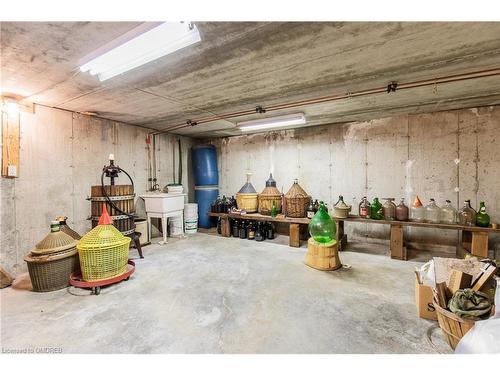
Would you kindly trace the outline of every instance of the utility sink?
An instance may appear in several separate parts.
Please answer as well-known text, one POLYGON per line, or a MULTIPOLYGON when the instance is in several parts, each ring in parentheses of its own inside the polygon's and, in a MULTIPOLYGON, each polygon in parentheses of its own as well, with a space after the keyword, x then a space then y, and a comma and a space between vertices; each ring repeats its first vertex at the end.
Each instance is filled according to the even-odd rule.
POLYGON ((162 219, 162 229, 163 241, 158 242, 161 244, 167 244, 167 220, 169 217, 180 216, 182 223, 184 222, 183 215, 185 196, 188 194, 182 193, 147 193, 139 196, 145 200, 145 208, 147 215, 149 237, 151 238, 151 218, 158 218, 162 219))
POLYGON ((148 193, 139 196, 145 200, 145 209, 147 213, 167 213, 182 210, 184 209, 184 197, 188 194, 182 193, 148 193))

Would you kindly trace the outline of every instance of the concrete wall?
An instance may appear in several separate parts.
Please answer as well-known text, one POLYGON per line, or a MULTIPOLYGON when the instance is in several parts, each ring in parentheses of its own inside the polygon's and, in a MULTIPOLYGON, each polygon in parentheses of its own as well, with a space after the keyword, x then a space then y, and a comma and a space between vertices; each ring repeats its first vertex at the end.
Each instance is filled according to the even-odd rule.
MULTIPOLYGON (((15 275, 26 270, 23 258, 48 232, 50 221, 59 215, 69 216, 68 223, 80 233, 84 233, 90 229, 90 223, 87 219, 90 213, 90 202, 85 199, 90 193, 90 186, 100 184, 100 177, 103 165, 108 164, 108 154, 114 153, 117 164, 128 172, 134 180, 136 194, 144 193, 147 189, 147 153, 145 140, 147 129, 94 118, 70 112, 51 109, 41 106, 36 106, 35 114, 22 113, 20 121, 21 132, 20 177, 13 179, 1 178, 1 240, 0 263, 3 268, 15 275)), ((176 136, 160 135, 157 141, 157 177, 161 187, 173 181, 172 175, 174 152, 177 153, 176 136)), ((188 157, 193 139, 181 137, 183 148, 183 184, 186 188, 191 185, 188 168, 190 164, 188 157)), ((129 184, 128 179, 123 175, 118 178, 117 183, 129 184)), ((139 213, 143 207, 142 199, 137 198, 139 213)))
MULTIPOLYGON (((425 203, 433 197, 440 206, 449 198, 455 206, 461 207, 464 199, 470 199, 474 208, 484 199, 493 222, 500 222, 500 107, 486 107, 481 108, 385 118, 372 121, 315 127, 261 134, 233 137, 213 140, 219 151, 219 169, 221 185, 221 194, 234 195, 243 184, 247 169, 254 173, 252 181, 258 191, 262 190, 268 175, 272 171, 280 189, 288 190, 294 178, 298 178, 303 188, 315 198, 325 200, 331 208, 341 194, 348 203, 357 202, 365 195, 371 200, 375 197, 403 197, 410 203, 417 193, 425 203)), ((407 228, 407 238, 413 247, 453 252, 458 238, 456 231, 407 228)), ((390 235, 388 226, 348 223, 348 232, 359 240, 372 241, 386 241, 390 235)), ((490 248, 500 248, 500 236, 490 236, 490 248)))

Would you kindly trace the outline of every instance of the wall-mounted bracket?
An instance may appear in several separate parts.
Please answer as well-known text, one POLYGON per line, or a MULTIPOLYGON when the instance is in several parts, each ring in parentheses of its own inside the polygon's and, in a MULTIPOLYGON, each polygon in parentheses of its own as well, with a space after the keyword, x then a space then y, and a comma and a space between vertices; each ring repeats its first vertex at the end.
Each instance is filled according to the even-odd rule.
POLYGON ((393 81, 389 83, 387 87, 387 93, 394 92, 396 92, 398 84, 397 82, 393 81))
POLYGON ((257 106, 255 110, 257 114, 258 113, 261 114, 266 113, 266 111, 263 107, 259 105, 260 106, 257 106))

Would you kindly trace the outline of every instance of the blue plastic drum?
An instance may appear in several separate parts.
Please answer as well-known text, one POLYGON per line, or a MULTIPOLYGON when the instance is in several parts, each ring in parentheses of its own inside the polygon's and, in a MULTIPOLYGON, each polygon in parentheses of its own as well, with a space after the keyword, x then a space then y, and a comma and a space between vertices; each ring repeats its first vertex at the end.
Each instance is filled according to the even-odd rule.
POLYGON ((192 165, 193 169, 194 185, 197 186, 218 185, 217 155, 215 146, 211 145, 200 145, 192 147, 192 165))
POLYGON ((210 228, 216 225, 216 219, 208 216, 211 209, 211 205, 217 198, 219 193, 218 186, 211 185, 213 186, 195 186, 195 202, 198 203, 198 226, 202 228, 210 228))

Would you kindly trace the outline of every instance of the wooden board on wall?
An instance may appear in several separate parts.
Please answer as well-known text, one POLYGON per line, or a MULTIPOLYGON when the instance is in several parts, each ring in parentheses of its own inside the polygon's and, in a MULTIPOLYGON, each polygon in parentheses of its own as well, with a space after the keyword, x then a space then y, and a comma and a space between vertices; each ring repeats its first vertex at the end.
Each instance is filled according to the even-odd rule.
POLYGON ((19 113, 13 114, 2 113, 1 119, 2 127, 2 177, 8 177, 8 166, 11 165, 16 166, 17 172, 17 176, 19 176, 20 145, 20 123, 19 119, 20 117, 19 113))

